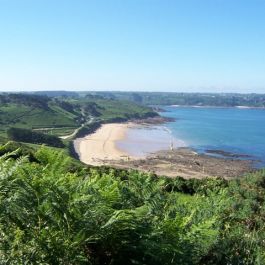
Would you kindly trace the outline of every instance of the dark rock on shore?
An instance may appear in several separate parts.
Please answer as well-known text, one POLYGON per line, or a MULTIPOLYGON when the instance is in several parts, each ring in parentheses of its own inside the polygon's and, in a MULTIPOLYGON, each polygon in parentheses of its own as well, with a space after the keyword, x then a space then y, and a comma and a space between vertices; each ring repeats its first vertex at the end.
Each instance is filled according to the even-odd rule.
POLYGON ((156 106, 151 106, 153 110, 153 111, 160 112, 168 112, 166 110, 160 107, 156 106))
POLYGON ((197 154, 194 150, 187 148, 179 148, 179 149, 160 151, 153 154, 143 159, 111 161, 104 161, 106 163, 119 168, 130 168, 154 173, 161 176, 191 178, 220 177, 228 179, 239 177, 256 170, 253 167, 253 160, 241 160, 230 158, 220 158, 204 154, 197 154))
POLYGON ((226 151, 220 150, 216 150, 208 149, 204 151, 208 154, 214 154, 219 155, 224 157, 235 158, 251 158, 251 156, 244 154, 238 154, 226 151))

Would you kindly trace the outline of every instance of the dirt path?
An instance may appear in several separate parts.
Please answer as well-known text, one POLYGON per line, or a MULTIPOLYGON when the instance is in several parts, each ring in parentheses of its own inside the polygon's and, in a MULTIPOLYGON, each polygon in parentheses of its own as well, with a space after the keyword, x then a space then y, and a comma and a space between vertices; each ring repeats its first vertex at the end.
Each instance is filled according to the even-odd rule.
MULTIPOLYGON (((89 121, 85 123, 84 123, 79 127, 74 130, 73 133, 61 136, 59 136, 59 138, 65 140, 73 138, 77 133, 80 129, 86 125, 88 125, 93 122, 94 118, 94 117, 91 116, 89 121)), ((50 130, 54 130, 59 129, 55 127, 50 127, 48 128, 38 128, 33 130, 36 131, 41 131, 50 130)), ((64 129, 63 127, 58 128, 60 129, 64 129)))
POLYGON ((61 136, 58 138, 60 138, 64 140, 74 137, 77 133, 84 125, 82 123, 82 126, 78 127, 80 128, 75 129, 73 133, 68 135, 61 136))

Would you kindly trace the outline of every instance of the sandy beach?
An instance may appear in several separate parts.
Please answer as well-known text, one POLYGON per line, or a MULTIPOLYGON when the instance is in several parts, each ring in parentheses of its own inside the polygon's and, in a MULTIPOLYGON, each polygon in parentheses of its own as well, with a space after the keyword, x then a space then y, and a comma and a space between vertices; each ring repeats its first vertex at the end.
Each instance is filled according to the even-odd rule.
MULTIPOLYGON (((117 148, 116 143, 118 141, 124 139, 126 131, 128 127, 133 125, 129 123, 124 124, 118 123, 120 124, 115 123, 113 124, 105 124, 100 127, 96 132, 83 138, 79 138, 74 141, 75 148, 78 154, 81 161, 86 164, 93 165, 100 165, 104 164, 104 160, 114 160, 127 159, 128 155, 127 153, 117 148)), ((133 159, 132 155, 130 158, 133 159)))

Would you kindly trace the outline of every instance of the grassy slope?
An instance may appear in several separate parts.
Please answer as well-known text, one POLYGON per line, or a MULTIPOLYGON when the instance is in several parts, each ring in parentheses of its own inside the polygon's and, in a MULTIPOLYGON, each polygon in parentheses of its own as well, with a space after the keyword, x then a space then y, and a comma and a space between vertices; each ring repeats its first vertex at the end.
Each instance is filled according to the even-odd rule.
POLYGON ((122 100, 100 99, 81 98, 78 100, 72 100, 68 101, 70 102, 84 108, 87 105, 91 104, 96 104, 95 110, 100 114, 97 118, 101 120, 108 120, 118 118, 126 119, 136 117, 144 117, 147 115, 155 115, 150 108, 143 106, 127 101, 122 100))
POLYGON ((74 121, 74 116, 66 115, 64 111, 58 107, 51 106, 49 109, 33 108, 29 106, 25 106, 21 104, 16 104, 12 103, 7 106, 0 107, 0 113, 1 129, 3 130, 9 127, 35 128, 56 127, 77 127, 78 124, 74 121))
MULTIPOLYGON (((11 103, 6 105, 0 106, 0 117, 1 129, 2 133, 8 127, 34 128, 64 127, 69 128, 73 127, 77 128, 81 123, 76 121, 77 117, 81 115, 81 108, 92 103, 96 104, 96 108, 99 113, 98 119, 103 120, 118 118, 140 117, 151 113, 150 109, 130 102, 109 100, 103 99, 98 100, 84 99, 78 100, 67 100, 74 105, 74 111, 70 112, 63 109, 55 102, 49 102, 48 109, 45 109, 27 106, 22 104, 11 103)), ((91 113, 87 112, 85 113, 87 116, 91 113)))
POLYGON ((104 108, 100 111, 103 119, 109 119, 118 117, 123 118, 127 118, 131 116, 129 115, 135 114, 143 117, 149 113, 150 113, 150 110, 142 106, 133 104, 127 101, 122 101, 108 100, 110 101, 102 100, 97 100, 96 102, 98 105, 103 107, 104 108))

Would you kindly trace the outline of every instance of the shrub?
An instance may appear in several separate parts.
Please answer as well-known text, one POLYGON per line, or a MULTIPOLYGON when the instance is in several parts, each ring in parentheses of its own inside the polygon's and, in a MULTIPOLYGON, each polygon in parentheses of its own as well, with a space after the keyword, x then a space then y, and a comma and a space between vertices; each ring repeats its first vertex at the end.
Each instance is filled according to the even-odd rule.
POLYGON ((14 141, 31 143, 36 144, 46 144, 50 146, 56 147, 63 148, 64 146, 63 142, 57 136, 45 134, 37 132, 31 131, 33 130, 18 128, 11 128, 7 130, 7 134, 9 138, 10 139, 14 141))

